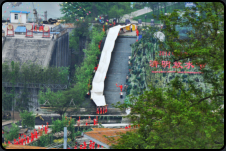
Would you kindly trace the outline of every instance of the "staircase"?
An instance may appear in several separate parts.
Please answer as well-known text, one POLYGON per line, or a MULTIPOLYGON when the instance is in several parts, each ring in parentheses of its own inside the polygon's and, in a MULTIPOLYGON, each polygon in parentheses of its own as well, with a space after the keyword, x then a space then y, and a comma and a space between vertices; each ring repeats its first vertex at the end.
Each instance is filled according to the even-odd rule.
POLYGON ((124 86, 126 83, 126 74, 127 76, 129 71, 128 66, 128 58, 132 53, 130 45, 136 42, 136 37, 118 37, 115 43, 115 46, 113 50, 111 60, 105 81, 104 92, 106 103, 107 105, 108 103, 108 114, 110 114, 114 112, 115 116, 117 114, 125 114, 125 111, 121 112, 120 110, 113 107, 112 104, 116 104, 118 101, 122 103, 124 103, 124 101, 126 93, 127 92, 123 91, 123 99, 120 98, 120 88, 115 86, 117 82, 119 86, 121 84, 122 84, 124 90, 124 86))

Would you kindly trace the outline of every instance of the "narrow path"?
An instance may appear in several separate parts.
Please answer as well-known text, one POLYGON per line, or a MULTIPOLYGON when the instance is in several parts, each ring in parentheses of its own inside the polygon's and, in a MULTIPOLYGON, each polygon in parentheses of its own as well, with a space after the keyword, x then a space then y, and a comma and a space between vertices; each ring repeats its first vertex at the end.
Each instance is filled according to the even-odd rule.
POLYGON ((137 23, 137 21, 131 19, 132 18, 142 15, 148 13, 152 11, 151 9, 147 7, 147 10, 146 8, 138 10, 134 12, 129 13, 131 14, 126 14, 122 17, 121 21, 125 22, 125 19, 130 19, 130 20, 132 24, 133 23, 137 23))

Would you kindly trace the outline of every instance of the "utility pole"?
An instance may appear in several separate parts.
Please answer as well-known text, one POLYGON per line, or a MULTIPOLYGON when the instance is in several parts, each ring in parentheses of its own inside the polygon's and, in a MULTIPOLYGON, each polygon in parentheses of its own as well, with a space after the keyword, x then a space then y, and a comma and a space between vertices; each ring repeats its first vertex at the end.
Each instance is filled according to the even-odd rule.
POLYGON ((64 149, 67 149, 67 127, 64 127, 64 149))

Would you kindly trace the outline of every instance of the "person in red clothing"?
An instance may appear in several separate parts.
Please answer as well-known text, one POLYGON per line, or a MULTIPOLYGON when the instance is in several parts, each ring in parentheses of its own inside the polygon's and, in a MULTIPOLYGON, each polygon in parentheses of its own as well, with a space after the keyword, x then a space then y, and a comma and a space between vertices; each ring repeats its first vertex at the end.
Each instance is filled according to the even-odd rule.
POLYGON ((136 32, 137 36, 139 36, 139 31, 137 29, 136 32))
POLYGON ((128 129, 127 124, 125 128, 126 129, 128 129))
POLYGON ((119 87, 120 87, 120 91, 122 92, 123 86, 122 84, 118 86, 116 82, 116 86, 119 87))

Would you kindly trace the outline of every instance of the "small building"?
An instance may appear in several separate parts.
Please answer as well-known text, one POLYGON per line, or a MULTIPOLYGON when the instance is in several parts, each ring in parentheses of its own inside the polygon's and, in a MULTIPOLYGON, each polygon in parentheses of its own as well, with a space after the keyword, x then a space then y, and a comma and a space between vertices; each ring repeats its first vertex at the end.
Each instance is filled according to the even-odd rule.
POLYGON ((25 11, 21 11, 14 10, 10 11, 10 22, 13 23, 26 23, 28 19, 28 14, 31 12, 25 11))

